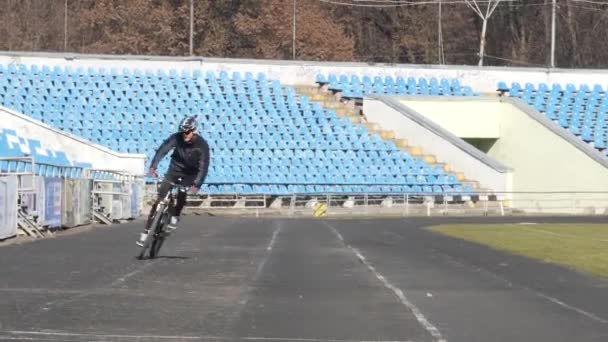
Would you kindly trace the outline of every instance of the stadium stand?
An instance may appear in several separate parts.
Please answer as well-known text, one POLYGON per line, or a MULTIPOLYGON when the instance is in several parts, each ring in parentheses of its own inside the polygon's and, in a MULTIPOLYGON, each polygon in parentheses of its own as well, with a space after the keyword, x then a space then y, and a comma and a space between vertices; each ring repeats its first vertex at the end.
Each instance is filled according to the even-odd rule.
POLYGON ((502 94, 506 94, 511 97, 519 98, 562 127, 603 153, 608 156, 607 114, 608 110, 608 98, 605 91, 601 85, 594 85, 592 89, 588 84, 581 84, 578 88, 570 83, 563 87, 559 84, 554 84, 550 86, 545 83, 541 83, 536 86, 528 82, 522 87, 518 82, 513 82, 510 87, 502 80, 498 85, 497 90, 502 94))
MULTIPOLYGON (((387 141, 316 103, 305 96, 298 96, 293 88, 282 86, 278 81, 267 79, 265 74, 215 72, 163 70, 152 71, 81 68, 77 69, 32 65, 0 65, 0 104, 60 129, 120 152, 145 154, 150 158, 159 144, 173 131, 175 123, 184 115, 199 115, 202 135, 208 139, 213 154, 207 183, 200 191, 204 193, 223 194, 362 193, 412 193, 425 194, 472 193, 471 186, 462 183, 438 166, 432 167, 423 160, 398 149, 393 142, 387 141)), ((442 94, 472 94, 471 88, 461 88, 456 81, 446 86, 447 79, 437 83, 431 80, 428 89, 431 94, 437 89, 442 94)), ((159 167, 161 174, 169 166, 166 159, 159 167)), ((423 80, 419 80, 418 93, 424 93, 423 80)))
POLYGON ((344 75, 346 74, 337 75, 331 73, 327 74, 317 74, 316 78, 316 82, 321 85, 326 85, 330 91, 341 92, 341 96, 345 98, 361 98, 365 95, 374 94, 401 95, 429 95, 436 96, 440 95, 449 96, 476 96, 471 87, 467 86, 461 86, 457 79, 448 80, 443 78, 439 80, 433 76, 431 79, 421 78, 417 80, 413 77, 404 78, 400 76, 395 77, 388 75, 384 77, 377 75, 373 76, 365 75, 344 75))

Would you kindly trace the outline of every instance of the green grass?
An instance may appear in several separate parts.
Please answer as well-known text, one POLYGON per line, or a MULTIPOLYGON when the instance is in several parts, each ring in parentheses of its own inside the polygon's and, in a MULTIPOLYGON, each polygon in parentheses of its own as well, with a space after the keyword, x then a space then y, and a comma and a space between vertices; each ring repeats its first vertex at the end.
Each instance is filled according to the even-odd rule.
POLYGON ((489 246, 495 249, 513 253, 568 267, 582 272, 601 277, 608 278, 608 225, 590 224, 499 224, 495 225, 444 225, 432 227, 432 230, 449 236, 489 246))

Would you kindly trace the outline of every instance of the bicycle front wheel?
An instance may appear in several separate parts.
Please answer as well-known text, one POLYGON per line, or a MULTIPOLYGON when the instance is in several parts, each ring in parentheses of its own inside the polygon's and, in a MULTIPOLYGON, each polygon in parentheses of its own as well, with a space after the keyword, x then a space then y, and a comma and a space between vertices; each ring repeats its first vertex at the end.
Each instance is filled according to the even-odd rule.
POLYGON ((143 244, 139 257, 139 259, 143 259, 148 248, 153 244, 156 239, 156 232, 160 230, 160 226, 162 225, 161 219, 165 213, 165 207, 163 204, 159 204, 157 208, 152 221, 148 230, 148 234, 146 239, 143 244))
POLYGON ((149 255, 150 258, 155 258, 160 250, 165 239, 164 228, 168 223, 169 217, 167 210, 162 212, 161 218, 154 231, 154 239, 151 245, 149 255))
POLYGON ((150 258, 154 258, 158 256, 158 253, 164 242, 165 238, 164 236, 159 236, 154 239, 150 248, 150 252, 149 254, 150 258))

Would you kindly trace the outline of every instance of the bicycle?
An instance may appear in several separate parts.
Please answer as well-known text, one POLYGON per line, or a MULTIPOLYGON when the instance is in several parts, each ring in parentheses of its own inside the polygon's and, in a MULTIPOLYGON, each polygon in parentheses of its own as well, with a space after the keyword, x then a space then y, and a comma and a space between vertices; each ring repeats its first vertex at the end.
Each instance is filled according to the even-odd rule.
POLYGON ((187 192, 189 188, 178 184, 183 180, 179 177, 177 183, 169 182, 171 187, 164 198, 160 201, 157 206, 145 240, 142 247, 140 247, 141 251, 138 257, 140 260, 144 258, 147 248, 150 247, 149 254, 149 258, 154 259, 157 255, 165 240, 170 235, 166 231, 166 226, 168 225, 170 218, 170 209, 172 209, 175 203, 177 190, 187 192))

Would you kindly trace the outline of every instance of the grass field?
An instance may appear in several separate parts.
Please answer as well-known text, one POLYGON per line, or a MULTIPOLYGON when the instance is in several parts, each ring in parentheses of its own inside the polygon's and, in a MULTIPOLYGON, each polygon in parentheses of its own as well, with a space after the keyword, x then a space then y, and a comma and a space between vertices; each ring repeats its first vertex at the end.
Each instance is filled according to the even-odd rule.
POLYGON ((499 224, 495 225, 445 225, 433 227, 432 230, 452 237, 487 245, 496 249, 510 252, 516 254, 534 258, 550 263, 558 264, 597 276, 608 278, 608 225, 590 224, 499 224))

